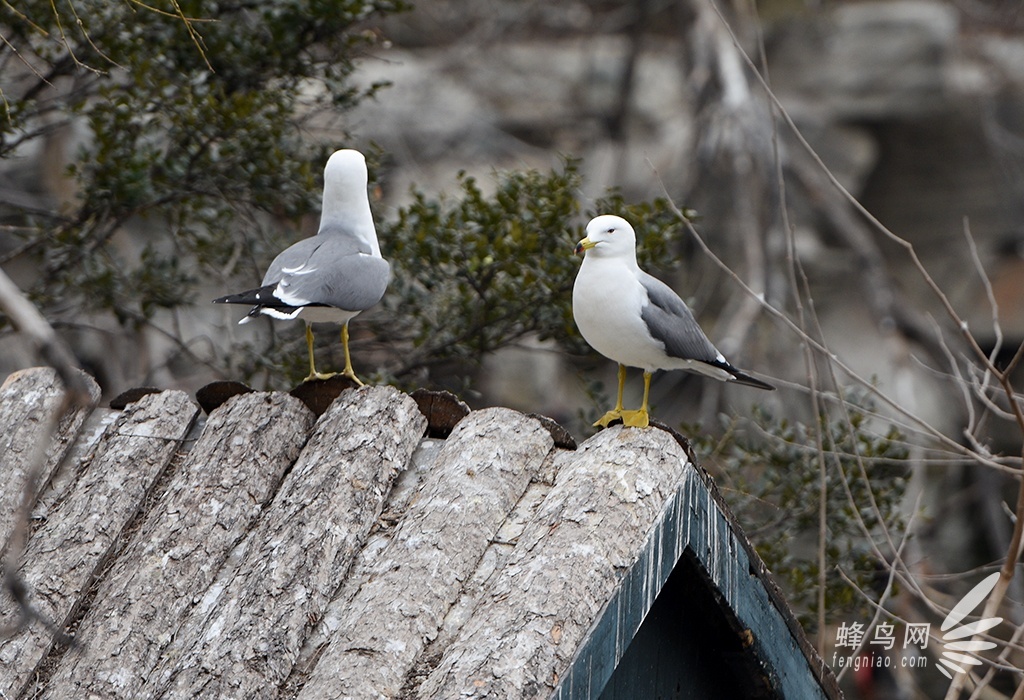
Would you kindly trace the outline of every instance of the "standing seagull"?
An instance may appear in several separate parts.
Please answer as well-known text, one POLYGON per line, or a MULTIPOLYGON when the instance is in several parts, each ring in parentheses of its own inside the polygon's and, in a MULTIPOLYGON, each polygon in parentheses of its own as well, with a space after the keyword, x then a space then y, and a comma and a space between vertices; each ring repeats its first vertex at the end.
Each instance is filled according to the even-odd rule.
POLYGON ((573 314, 576 324, 584 338, 596 351, 618 363, 618 397, 615 407, 594 424, 606 427, 615 419, 621 419, 625 426, 647 427, 649 423, 648 398, 652 373, 658 369, 681 369, 726 381, 733 381, 762 389, 773 390, 773 386, 748 375, 731 365, 708 339, 697 323, 690 309, 669 286, 640 269, 636 260, 636 238, 632 226, 619 216, 603 215, 593 219, 586 228, 587 236, 576 245, 575 253, 586 252, 573 288, 573 314), (644 372, 644 389, 642 405, 639 410, 623 410, 622 401, 627 366, 642 368, 644 372))
POLYGON ((213 303, 233 303, 254 305, 240 323, 245 323, 262 314, 278 319, 289 320, 299 318, 305 319, 310 368, 308 379, 325 379, 334 375, 317 373, 314 362, 312 322, 342 323, 341 337, 346 365, 342 374, 361 385, 352 368, 348 344, 348 323, 357 314, 375 305, 383 296, 389 280, 389 264, 381 256, 367 194, 368 175, 364 156, 356 150, 346 149, 333 152, 325 168, 322 213, 318 233, 289 247, 273 260, 259 288, 215 299, 213 303))

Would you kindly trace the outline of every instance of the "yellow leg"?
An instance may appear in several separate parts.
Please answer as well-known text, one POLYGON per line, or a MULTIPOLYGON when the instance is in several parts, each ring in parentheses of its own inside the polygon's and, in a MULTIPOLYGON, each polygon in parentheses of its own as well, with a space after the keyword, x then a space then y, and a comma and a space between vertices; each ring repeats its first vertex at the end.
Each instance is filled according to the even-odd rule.
POLYGON ((354 372, 351 361, 349 349, 349 338, 348 323, 346 322, 343 326, 341 334, 341 338, 344 352, 345 366, 341 374, 351 379, 360 386, 364 385, 362 381, 358 379, 354 372))
POLYGON ((593 425, 595 426, 606 427, 614 420, 622 417, 623 413, 623 394, 626 377, 626 367, 620 363, 618 366, 618 388, 616 405, 613 409, 605 414, 597 421, 593 425))
POLYGON ((640 410, 630 411, 622 411, 622 416, 623 424, 629 427, 646 428, 649 424, 649 419, 648 404, 650 384, 652 373, 645 371, 643 375, 644 379, 644 388, 642 404, 640 410))
POLYGON ((314 339, 311 324, 306 323, 306 336, 310 369, 310 374, 306 377, 304 381, 317 380, 323 380, 334 376, 334 373, 327 374, 317 373, 315 366, 313 344, 314 339))

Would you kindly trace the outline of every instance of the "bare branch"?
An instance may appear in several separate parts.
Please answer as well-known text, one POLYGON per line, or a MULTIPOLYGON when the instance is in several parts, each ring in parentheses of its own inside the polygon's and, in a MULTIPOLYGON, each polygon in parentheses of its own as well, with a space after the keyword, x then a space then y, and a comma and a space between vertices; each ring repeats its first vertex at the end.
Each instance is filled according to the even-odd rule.
POLYGON ((78 370, 77 364, 71 352, 55 333, 50 325, 34 306, 20 291, 3 270, 0 270, 0 307, 8 316, 16 328, 29 338, 42 358, 56 369, 64 385, 71 393, 69 400, 74 406, 85 406, 91 402, 90 392, 78 370))
POLYGON ((983 285, 991 311, 993 331, 995 338, 995 343, 990 355, 990 362, 994 362, 996 357, 1001 349, 1004 339, 1001 325, 999 319, 999 309, 989 277, 983 266, 974 238, 971 232, 968 218, 964 216, 963 225, 963 232, 976 271, 983 285))
POLYGON ((968 328, 967 324, 954 309, 949 299, 922 263, 912 243, 898 236, 886 227, 851 194, 825 164, 819 155, 808 142, 778 98, 768 85, 752 60, 743 48, 728 22, 715 2, 711 2, 711 6, 731 36, 736 47, 804 151, 808 154, 820 171, 853 208, 868 220, 880 233, 905 251, 916 269, 943 307, 963 337, 982 363, 996 372, 968 328))
MULTIPOLYGON (((863 592, 857 584, 840 568, 838 570, 843 579, 875 607, 875 614, 866 629, 870 630, 874 628, 883 614, 890 614, 884 609, 885 602, 892 596, 893 585, 897 570, 896 566, 890 566, 886 584, 877 602, 873 600, 863 592)), ((913 517, 919 511, 920 501, 920 494, 919 494, 906 529, 900 542, 899 547, 895 552, 894 561, 900 560, 904 549, 909 540, 909 534, 912 530, 913 517)), ((866 634, 853 655, 859 655, 868 641, 866 634)), ((837 680, 841 681, 850 666, 844 666, 837 675, 837 680)))
MULTIPOLYGON (((886 228, 847 191, 807 142, 741 45, 717 4, 711 3, 712 7, 731 37, 735 46, 759 81, 769 98, 817 169, 850 206, 888 239, 904 250, 921 277, 937 299, 986 374, 995 377, 1002 388, 1020 432, 1024 436, 1024 412, 1009 379, 1009 370, 1024 357, 1024 343, 1017 351, 1009 367, 1001 371, 994 366, 995 354, 989 355, 983 351, 964 320, 953 307, 949 299, 922 263, 913 245, 886 228)), ((712 253, 683 214, 677 210, 677 215, 686 222, 689 230, 703 250, 753 298, 758 299, 769 312, 796 332, 806 346, 824 354, 833 377, 837 368, 859 381, 899 413, 912 417, 906 409, 860 378, 828 351, 824 343, 808 336, 804 323, 796 323, 766 302, 712 253)), ((1024 479, 1021 480, 1012 538, 995 588, 987 601, 984 616, 992 616, 1001 604, 1014 574, 1024 536, 1024 479)), ((922 428, 944 444, 952 446, 957 443, 939 431, 913 416, 922 428)), ((948 700, 958 697, 966 676, 960 675, 954 681, 947 695, 948 700)), ((986 456, 968 448, 968 453, 983 463, 987 462, 986 456)), ((968 242, 977 267, 981 267, 973 241, 968 242)), ((867 478, 862 459, 857 459, 861 479, 867 478)), ((993 322, 998 327, 998 318, 994 301, 989 290, 993 308, 993 322)), ((979 395, 987 397, 985 386, 987 382, 984 378, 980 383, 979 395)), ((839 401, 840 407, 849 426, 849 418, 844 401, 839 401)), ((872 498, 871 507, 881 522, 878 511, 872 498)), ((895 555, 898 551, 890 539, 889 544, 895 555)), ((939 347, 948 354, 944 340, 939 347)), ((882 303, 881 307, 896 308, 891 304, 882 303)), ((843 485, 849 490, 844 476, 843 485)), ((829 211, 843 211, 833 207, 829 211)))
MULTIPOLYGON (((1004 600, 1015 573, 1021 553, 1021 547, 1024 540, 1024 479, 1021 478, 1017 497, 1016 516, 1013 525, 1013 530, 1006 556, 997 581, 986 602, 982 617, 993 617, 1004 600)), ((1000 373, 999 379, 1009 399, 1019 429, 1024 436, 1024 412, 1016 399, 1008 375, 1000 373)), ((956 675, 946 694, 946 700, 956 700, 959 696, 966 679, 961 675, 956 675)))
POLYGON ((21 500, 13 528, 4 547, 3 584, 10 595, 20 606, 21 618, 16 624, 17 630, 36 621, 41 621, 58 638, 62 634, 53 621, 45 619, 28 601, 26 584, 21 580, 18 570, 27 542, 31 512, 39 492, 41 477, 46 458, 46 450, 62 416, 71 409, 91 407, 93 402, 90 389, 78 368, 71 353, 38 311, 21 293, 4 271, 0 268, 0 307, 20 331, 29 338, 40 356, 56 370, 65 387, 64 399, 49 418, 45 438, 37 441, 27 465, 21 500))

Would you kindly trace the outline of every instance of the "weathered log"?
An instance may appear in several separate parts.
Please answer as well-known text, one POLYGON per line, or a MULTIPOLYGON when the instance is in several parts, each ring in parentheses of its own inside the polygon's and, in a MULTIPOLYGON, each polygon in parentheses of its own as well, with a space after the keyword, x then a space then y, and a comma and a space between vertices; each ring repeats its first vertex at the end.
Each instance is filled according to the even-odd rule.
POLYGON ((46 698, 86 697, 135 698, 189 610, 199 603, 232 550, 248 531, 298 456, 309 435, 314 417, 301 401, 284 393, 251 393, 235 397, 211 414, 198 441, 128 546, 107 573, 77 633, 78 644, 61 659, 47 686, 46 698))
POLYGON ((454 643, 448 647, 436 668, 418 689, 420 698, 486 697, 547 697, 570 662, 573 654, 620 579, 621 571, 634 562, 637 541, 643 540, 683 476, 687 461, 684 451, 670 435, 659 430, 636 430, 614 427, 591 438, 577 451, 557 454, 558 479, 537 514, 522 534, 508 561, 454 643))
POLYGON ((312 437, 246 544, 244 560, 230 581, 218 579, 219 595, 209 595, 201 608, 194 608, 139 697, 189 698, 194 697, 245 698, 276 697, 278 687, 288 676, 304 642, 345 577, 371 526, 376 522, 395 474, 406 466, 425 429, 425 420, 412 399, 389 387, 367 387, 343 393, 317 423, 312 437))
MULTIPOLYGON (((63 403, 64 392, 56 371, 45 366, 11 373, 0 387, 0 472, 4 488, 0 492, 0 534, 6 543, 15 520, 29 473, 41 445, 47 445, 45 458, 37 475, 35 487, 37 491, 44 486, 76 438, 92 407, 77 408, 61 417, 54 435, 48 434, 52 419, 63 403)), ((83 373, 83 383, 89 387, 93 405, 99 400, 100 390, 93 380, 83 373)))
POLYGON ((446 441, 431 437, 428 417, 427 437, 422 439, 411 457, 406 469, 396 477, 384 505, 384 510, 360 550, 357 560, 338 593, 329 604, 320 622, 307 638, 289 677, 281 689, 279 700, 283 700, 296 697, 305 684, 321 653, 326 648, 346 613, 347 602, 352 596, 353 576, 358 576, 357 570, 365 570, 372 566, 376 556, 386 550, 410 505, 415 502, 433 473, 433 465, 446 441))
MULTIPOLYGON (((481 600, 491 589, 511 555, 517 542, 545 499, 553 484, 556 462, 551 454, 543 469, 530 484, 520 501, 510 513, 485 552, 473 575, 466 583, 457 602, 449 610, 436 637, 420 656, 415 668, 407 676, 400 698, 412 697, 415 691, 433 669, 443 653, 457 638, 463 627, 476 610, 481 600)), ((560 440, 554 436, 556 448, 560 440)))
POLYGON ((473 573, 489 543, 554 446, 548 431, 537 421, 509 409, 490 409, 474 412, 458 423, 431 467, 431 479, 406 512, 392 539, 367 568, 357 568, 352 577, 344 614, 327 647, 299 696, 300 700, 324 700, 341 697, 362 698, 396 697, 422 649, 438 632, 443 619, 473 573))
MULTIPOLYGON (((43 617, 62 627, 74 613, 95 573, 115 550, 125 527, 134 517, 154 483, 170 463, 198 412, 198 407, 182 392, 171 391, 146 397, 127 408, 120 418, 108 427, 92 454, 91 461, 73 489, 60 501, 28 542, 19 573, 31 592, 30 605, 43 617)), ((37 622, 0 641, 0 696, 12 697, 25 685, 51 645, 52 633, 37 622)), ((17 627, 21 612, 9 599, 0 604, 0 628, 17 627)))

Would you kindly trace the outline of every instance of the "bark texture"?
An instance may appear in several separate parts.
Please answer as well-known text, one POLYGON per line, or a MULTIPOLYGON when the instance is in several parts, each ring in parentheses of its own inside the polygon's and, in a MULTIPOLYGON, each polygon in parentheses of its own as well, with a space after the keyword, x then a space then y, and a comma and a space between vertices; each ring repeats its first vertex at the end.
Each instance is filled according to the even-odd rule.
POLYGON ((674 492, 689 462, 683 450, 669 434, 658 430, 635 430, 618 427, 603 431, 586 442, 577 452, 562 452, 556 458, 557 482, 520 538, 509 559, 454 643, 446 649, 439 664, 417 691, 421 698, 490 697, 547 697, 569 665, 578 646, 620 580, 621 572, 636 561, 636 543, 645 541, 665 502, 674 492))
POLYGON ((330 643, 299 696, 300 700, 326 700, 343 697, 362 698, 397 697, 420 652, 438 633, 445 616, 473 574, 492 538, 522 496, 554 446, 549 433, 538 421, 507 409, 488 409, 472 413, 458 424, 431 466, 432 478, 406 512, 393 538, 370 564, 357 570, 351 580, 356 583, 330 643))
MULTIPOLYGON (((43 617, 62 627, 74 613, 96 572, 116 550, 125 527, 137 513, 144 498, 170 463, 196 416, 198 408, 183 392, 169 391, 148 396, 129 406, 98 442, 83 473, 66 497, 56 504, 49 517, 29 539, 19 572, 31 592, 30 604, 43 617)), ((11 697, 24 687, 50 647, 53 634, 42 625, 34 624, 0 641, 0 696, 11 697)), ((6 599, 0 607, 0 629, 17 624, 18 608, 6 599)))
POLYGON ((243 698, 277 697, 278 687, 287 679, 304 642, 346 576, 371 527, 378 519, 395 475, 406 466, 427 425, 413 400, 390 387, 366 387, 343 393, 317 423, 313 435, 263 518, 247 539, 241 564, 231 578, 219 579, 200 607, 196 607, 164 654, 141 697, 189 698, 198 697, 243 698))
MULTIPOLYGON (((40 489, 48 480, 73 443, 90 411, 84 408, 72 410, 60 418, 55 435, 51 436, 49 430, 54 413, 60 409, 65 393, 55 370, 48 367, 23 370, 9 375, 0 388, 0 474, 7 485, 25 485, 39 446, 47 445, 44 460, 35 486, 40 489)), ((23 494, 21 489, 8 487, 0 491, 0 533, 6 542, 14 524, 23 494)), ((92 379, 83 374, 83 378, 90 390, 93 405, 99 399, 100 389, 92 379)))
POLYGON ((72 649, 62 658, 43 696, 57 700, 71 693, 77 697, 132 698, 140 691, 187 613, 200 603, 233 548, 246 534, 298 456, 309 435, 314 415, 297 399, 282 393, 254 393, 235 397, 213 413, 200 436, 159 501, 145 519, 129 545, 104 578, 89 612, 77 631, 88 643, 72 649))
MULTIPOLYGON (((348 698, 549 697, 561 680, 594 675, 572 659, 607 637, 589 637, 606 606, 622 598, 637 615, 616 628, 615 645, 625 648, 687 545, 707 554, 699 560, 728 601, 740 598, 735 571, 754 571, 734 546, 720 551, 712 534, 731 529, 703 481, 695 478, 683 447, 666 431, 614 428, 603 431, 574 451, 558 449, 543 422, 505 408, 470 412, 444 440, 423 437, 428 423, 412 398, 390 387, 365 387, 343 392, 319 420, 296 398, 275 392, 236 395, 211 414, 194 444, 190 432, 198 408, 180 391, 148 395, 118 413, 95 413, 59 481, 42 502, 19 569, 35 619, 12 601, 0 601, 0 698, 253 698, 314 700, 348 698), (75 629, 75 645, 55 644, 54 629, 75 629), (684 539, 663 542, 666 516, 684 539), (685 506, 672 497, 685 486, 695 492, 685 506)), ((53 400, 41 373, 39 387, 19 376, 0 389, 0 426, 30 439, 19 418, 53 400)), ((775 668, 801 673, 806 659, 791 655, 774 661, 775 668)), ((753 583, 758 612, 773 610, 759 582, 753 583)), ((784 624, 774 617, 770 637, 785 637, 784 624)), ((22 488, 0 482, 0 491, 22 488)))

